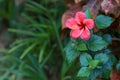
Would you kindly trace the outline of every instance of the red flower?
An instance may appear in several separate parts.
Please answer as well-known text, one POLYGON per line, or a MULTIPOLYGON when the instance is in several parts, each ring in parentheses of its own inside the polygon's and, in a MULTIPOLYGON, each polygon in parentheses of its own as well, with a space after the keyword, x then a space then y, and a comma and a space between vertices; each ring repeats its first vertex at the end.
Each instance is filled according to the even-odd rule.
POLYGON ((75 39, 77 38, 81 38, 85 40, 88 40, 90 37, 90 33, 89 29, 92 29, 94 27, 94 23, 93 19, 85 19, 86 15, 85 17, 85 13, 81 12, 77 12, 75 16, 75 18, 69 18, 66 22, 66 27, 70 29, 71 29, 70 36, 75 39))

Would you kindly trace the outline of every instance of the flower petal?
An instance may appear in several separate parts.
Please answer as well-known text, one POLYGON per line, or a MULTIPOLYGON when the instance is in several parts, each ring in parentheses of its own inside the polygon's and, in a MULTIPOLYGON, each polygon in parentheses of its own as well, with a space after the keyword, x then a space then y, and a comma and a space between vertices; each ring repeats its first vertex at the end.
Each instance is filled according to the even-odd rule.
POLYGON ((81 24, 80 23, 84 21, 82 20, 84 20, 86 16, 85 17, 85 13, 81 12, 77 12, 75 16, 75 18, 77 22, 77 23, 81 24))
POLYGON ((85 27, 89 27, 87 28, 92 29, 94 27, 94 23, 93 19, 85 19, 83 23, 87 26, 85 27))
POLYGON ((82 38, 84 40, 88 40, 90 37, 90 32, 88 28, 86 26, 84 30, 83 28, 83 31, 80 36, 80 38, 82 38))
POLYGON ((66 25, 67 28, 75 30, 75 29, 79 29, 79 25, 78 27, 77 23, 74 18, 69 18, 68 20, 67 18, 66 25))
POLYGON ((70 36, 75 39, 80 37, 80 36, 83 31, 84 30, 78 30, 80 29, 76 30, 72 30, 70 33, 70 36))

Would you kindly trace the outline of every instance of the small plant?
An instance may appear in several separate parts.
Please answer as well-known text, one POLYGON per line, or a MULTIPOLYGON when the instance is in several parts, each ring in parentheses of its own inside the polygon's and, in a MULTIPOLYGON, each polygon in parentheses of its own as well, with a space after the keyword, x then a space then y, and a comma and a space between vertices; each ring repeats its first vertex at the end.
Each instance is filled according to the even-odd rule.
MULTIPOLYGON (((2 32, 7 32, 6 41, 8 44, 4 45, 6 49, 0 49, 0 64, 0 80, 120 80, 120 40, 120 0, 0 0, 0 28, 2 32)), ((2 36, 0 36, 0 40, 1 39, 2 36)), ((2 42, 5 40, 1 40, 2 42)))
POLYGON ((114 21, 114 19, 112 17, 108 16, 106 16, 102 14, 97 15, 96 18, 93 19, 93 16, 90 14, 92 14, 89 9, 84 12, 76 12, 75 14, 75 18, 73 17, 67 19, 66 22, 66 27, 70 29, 71 29, 70 35, 71 37, 68 44, 65 49, 66 53, 66 57, 69 63, 75 62, 76 58, 79 63, 79 65, 80 69, 79 69, 77 74, 76 74, 80 79, 81 80, 85 79, 86 80, 94 80, 98 78, 103 79, 109 79, 112 70, 114 65, 116 64, 116 59, 114 55, 110 53, 112 52, 111 51, 108 47, 112 42, 112 38, 111 34, 107 33, 104 33, 103 30, 108 28, 114 21), (99 30, 100 31, 94 32, 93 26, 95 29, 95 25, 99 30))

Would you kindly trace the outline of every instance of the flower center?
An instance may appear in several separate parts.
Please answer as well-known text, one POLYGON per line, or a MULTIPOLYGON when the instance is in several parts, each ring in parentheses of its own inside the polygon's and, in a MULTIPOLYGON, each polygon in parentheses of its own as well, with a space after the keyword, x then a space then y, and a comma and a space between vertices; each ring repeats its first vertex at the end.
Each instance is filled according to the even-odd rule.
POLYGON ((83 23, 79 24, 78 24, 80 28, 81 29, 85 29, 85 26, 87 26, 83 23))

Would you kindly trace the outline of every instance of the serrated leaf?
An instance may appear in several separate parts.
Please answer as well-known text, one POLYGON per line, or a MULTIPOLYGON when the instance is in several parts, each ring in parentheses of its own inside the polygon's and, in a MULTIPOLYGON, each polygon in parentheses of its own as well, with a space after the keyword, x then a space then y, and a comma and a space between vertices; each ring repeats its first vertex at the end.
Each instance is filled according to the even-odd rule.
POLYGON ((96 35, 92 35, 90 39, 87 41, 88 49, 90 49, 92 51, 97 51, 102 49, 107 46, 107 42, 102 39, 102 37, 96 35))
POLYGON ((99 63, 99 60, 91 60, 89 63, 89 68, 92 69, 96 68, 99 63))
POLYGON ((78 51, 74 50, 71 43, 69 43, 65 49, 66 49, 66 57, 68 62, 70 63, 75 60, 78 55, 78 51))
POLYGON ((81 66, 88 66, 90 60, 92 60, 91 54, 90 56, 88 53, 82 53, 80 56, 80 62, 81 66))
POLYGON ((89 71, 88 67, 82 67, 79 71, 77 75, 77 77, 88 77, 90 74, 90 69, 89 71))
POLYGON ((105 29, 105 28, 109 27, 114 20, 113 18, 108 16, 102 15, 98 15, 95 20, 95 25, 96 23, 97 28, 101 29, 105 29))
POLYGON ((109 59, 108 55, 101 53, 97 54, 96 54, 94 58, 96 60, 100 60, 104 65, 109 59))
POLYGON ((93 14, 92 16, 90 9, 88 9, 85 11, 86 17, 87 18, 93 18, 93 14))

